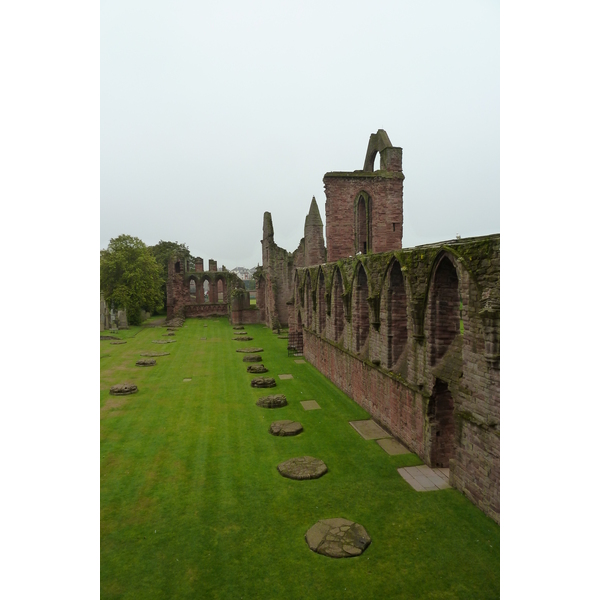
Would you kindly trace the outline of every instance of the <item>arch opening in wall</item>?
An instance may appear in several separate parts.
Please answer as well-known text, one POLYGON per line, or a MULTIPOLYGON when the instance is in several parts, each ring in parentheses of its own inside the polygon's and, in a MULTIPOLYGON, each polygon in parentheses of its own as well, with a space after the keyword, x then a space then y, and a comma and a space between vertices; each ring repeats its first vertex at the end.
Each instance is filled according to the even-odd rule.
POLYGON ((460 300, 458 276, 455 268, 449 257, 445 256, 437 263, 429 292, 429 329, 428 334, 430 350, 430 361, 433 366, 442 358, 460 331, 460 300))
POLYGON ((345 324, 344 321, 343 294, 343 283, 340 271, 337 267, 333 278, 332 295, 332 308, 331 312, 333 317, 333 335, 335 341, 339 341, 342 336, 345 324))
POLYGON ((365 270, 361 263, 357 270, 353 285, 352 298, 352 318, 353 348, 355 352, 360 353, 365 348, 369 332, 369 317, 368 294, 368 282, 365 270))
POLYGON ((217 295, 217 303, 224 303, 226 300, 227 292, 227 288, 226 283, 220 276, 216 283, 217 295))
POLYGON ((177 261, 175 264, 175 273, 180 273, 181 271, 181 265, 180 261, 177 261))
POLYGON ((305 296, 306 318, 306 329, 312 329, 312 321, 313 323, 312 315, 313 311, 312 294, 312 288, 311 283, 310 276, 311 275, 307 274, 305 285, 305 296))
POLYGON ((193 277, 189 282, 189 289, 190 297, 196 300, 197 296, 197 288, 196 281, 193 277))
POLYGON ((388 272, 387 285, 385 292, 385 310, 382 312, 385 319, 384 336, 385 335, 387 367, 390 369, 397 363, 406 346, 408 335, 407 301, 404 284, 404 279, 400 264, 395 260, 391 268, 388 272))
POLYGON ((202 286, 203 292, 203 303, 209 303, 211 300, 210 296, 211 292, 211 288, 210 283, 208 279, 204 279, 202 286))
POLYGON ((322 336, 325 332, 326 326, 326 311, 325 288, 325 278, 322 269, 319 273, 318 284, 318 297, 317 301, 318 307, 318 331, 322 336))
POLYGON ((365 192, 361 192, 356 199, 355 204, 355 254, 366 254, 372 250, 372 229, 371 224, 372 202, 370 196, 365 192))
POLYGON ((427 413, 430 430, 430 465, 435 468, 448 468, 450 460, 455 457, 454 400, 446 382, 436 379, 432 395, 429 401, 427 413))

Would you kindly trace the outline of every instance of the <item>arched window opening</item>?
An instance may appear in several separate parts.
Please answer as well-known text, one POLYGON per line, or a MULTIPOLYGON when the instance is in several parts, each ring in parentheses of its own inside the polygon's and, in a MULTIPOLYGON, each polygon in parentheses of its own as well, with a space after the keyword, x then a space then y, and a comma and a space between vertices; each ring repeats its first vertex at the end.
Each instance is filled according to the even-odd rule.
POLYGON ((306 299, 305 298, 306 314, 306 325, 307 329, 312 329, 312 313, 314 308, 312 301, 312 289, 310 279, 308 276, 307 278, 305 289, 306 299))
POLYGON ((353 347, 357 353, 361 352, 365 346, 369 332, 369 309, 367 300, 368 296, 368 283, 366 273, 362 265, 360 265, 354 281, 352 315, 353 334, 354 342, 353 347))
POLYGON ((339 341, 342 336, 344 328, 343 290, 342 278, 339 269, 336 269, 332 290, 332 312, 334 327, 334 340, 339 341))
POLYGON ((326 326, 326 311, 325 288, 325 280, 324 275, 321 270, 320 273, 318 283, 318 331, 322 336, 325 332, 326 326))
POLYGON ((224 286, 223 282, 220 278, 217 282, 217 302, 222 303, 224 302, 224 286))
POLYGON ((431 364, 435 365, 444 355, 460 330, 460 297, 458 287, 458 277, 455 269, 448 257, 444 257, 438 264, 433 278, 432 287, 430 291, 430 328, 429 335, 431 364))
POLYGON ((195 299, 196 297, 196 283, 194 279, 191 279, 189 283, 189 288, 190 296, 195 299))
POLYGON ((210 302, 210 283, 208 280, 204 280, 203 284, 204 300, 205 304, 210 302))
POLYGON ((448 468, 450 460, 454 458, 455 452, 454 403, 451 393, 446 382, 436 379, 432 395, 429 401, 428 409, 427 413, 429 421, 431 446, 430 447, 430 458, 431 466, 437 468, 448 468))
POLYGON ((181 271, 181 265, 179 261, 178 260, 175 264, 175 273, 180 273, 181 271))
POLYGON ((398 262, 394 262, 389 274, 389 282, 386 297, 387 304, 386 308, 387 330, 387 346, 388 368, 392 368, 396 363, 400 357, 406 345, 408 336, 407 303, 403 277, 401 268, 398 262))
POLYGON ((366 254, 372 250, 371 219, 372 203, 367 193, 361 192, 356 201, 355 206, 355 250, 356 254, 366 254))

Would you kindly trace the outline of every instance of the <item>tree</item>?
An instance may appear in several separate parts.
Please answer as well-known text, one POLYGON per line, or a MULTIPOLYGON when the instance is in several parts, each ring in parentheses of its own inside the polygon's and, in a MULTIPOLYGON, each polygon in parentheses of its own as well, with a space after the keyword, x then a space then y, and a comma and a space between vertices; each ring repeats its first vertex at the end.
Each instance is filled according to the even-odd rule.
POLYGON ((183 259, 192 259, 188 246, 185 244, 177 242, 170 242, 161 240, 156 245, 148 247, 154 256, 161 270, 162 282, 161 286, 163 302, 166 307, 167 299, 166 283, 168 272, 168 265, 169 261, 173 256, 177 256, 183 259))
POLYGON ((108 248, 100 252, 100 287, 107 302, 116 306, 126 308, 128 321, 132 324, 140 324, 140 309, 152 312, 162 307, 162 297, 161 288, 162 280, 160 267, 149 248, 138 238, 126 235, 122 235, 109 241, 108 248))

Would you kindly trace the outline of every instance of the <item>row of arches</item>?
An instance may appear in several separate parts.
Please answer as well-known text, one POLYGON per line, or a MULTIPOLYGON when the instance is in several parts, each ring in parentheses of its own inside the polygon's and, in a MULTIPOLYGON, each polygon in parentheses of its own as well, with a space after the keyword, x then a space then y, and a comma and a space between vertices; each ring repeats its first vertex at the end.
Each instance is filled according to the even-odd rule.
POLYGON ((222 278, 218 278, 215 283, 207 275, 199 280, 192 276, 189 280, 189 293, 194 302, 198 304, 209 303, 224 303, 227 295, 227 286, 226 281, 222 278))
POLYGON ((459 274, 452 255, 445 252, 433 263, 426 294, 425 310, 417 311, 409 310, 417 302, 412 296, 409 284, 397 259, 393 259, 388 266, 380 290, 370 290, 366 268, 360 261, 346 290, 339 266, 335 266, 328 295, 324 271, 319 269, 314 288, 310 273, 306 272, 304 282, 296 281, 297 297, 296 329, 301 331, 303 326, 337 343, 341 343, 354 353, 364 356, 369 350, 369 338, 373 330, 378 331, 380 336, 380 350, 377 357, 385 368, 392 369, 399 363, 406 349, 410 333, 417 338, 427 338, 430 364, 435 365, 444 355, 461 330, 463 305, 459 282, 459 274))

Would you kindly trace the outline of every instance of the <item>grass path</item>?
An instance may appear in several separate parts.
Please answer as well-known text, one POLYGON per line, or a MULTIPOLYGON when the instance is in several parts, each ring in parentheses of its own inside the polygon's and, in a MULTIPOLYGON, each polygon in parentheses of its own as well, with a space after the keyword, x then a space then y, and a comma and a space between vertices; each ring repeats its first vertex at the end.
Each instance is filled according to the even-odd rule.
POLYGON ((165 329, 142 328, 122 346, 101 341, 101 598, 287 599, 384 598, 486 599, 499 597, 499 527, 454 489, 418 494, 398 474, 396 468, 422 463, 414 454, 390 457, 373 441, 363 440, 347 422, 370 416, 311 366, 287 357, 286 343, 260 324, 245 328, 254 341, 236 343, 226 318, 207 320, 189 319, 174 338, 161 337, 165 329), (374 541, 361 557, 334 560, 310 552, 303 535, 317 520, 340 516, 360 522, 374 541), (324 460, 330 472, 318 480, 298 482, 281 477, 275 468, 280 461, 307 454, 324 460), (263 346, 263 362, 277 382, 276 389, 253 390, 239 346, 263 346), (300 420, 306 430, 298 437, 280 438, 268 434, 270 422, 282 419, 300 420), (284 392, 290 405, 281 409, 261 409, 254 405, 259 396, 284 392), (170 351, 151 368, 135 367, 141 351, 170 351), (109 386, 124 382, 137 383, 139 393, 121 398, 108 395, 109 386), (323 410, 303 411, 300 400, 316 399, 323 410), (161 345, 151 343, 157 339, 176 339, 177 343, 161 345), (280 381, 277 374, 291 373, 295 379, 280 381))

